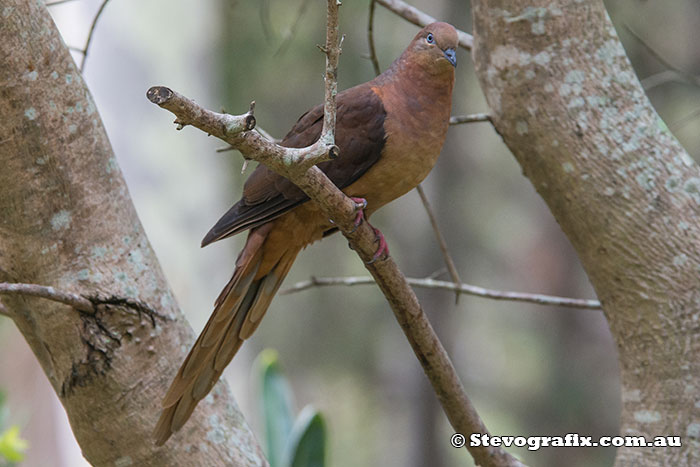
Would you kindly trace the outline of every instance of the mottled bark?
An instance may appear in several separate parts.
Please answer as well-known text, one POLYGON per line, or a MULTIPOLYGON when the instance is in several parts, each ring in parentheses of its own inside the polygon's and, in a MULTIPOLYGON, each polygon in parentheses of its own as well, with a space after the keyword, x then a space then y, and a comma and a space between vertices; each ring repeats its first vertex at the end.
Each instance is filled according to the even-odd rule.
POLYGON ((474 57, 478 76, 492 112, 493 123, 576 249, 602 304, 618 349, 623 389, 622 435, 682 436, 682 448, 618 448, 616 465, 664 465, 687 466, 700 464, 700 185, 700 170, 659 118, 646 97, 601 1, 570 1, 478 0, 474 1, 474 57))
POLYGON ((41 298, 22 296, 3 297, 5 307, 32 348, 66 410, 75 435, 87 460, 94 465, 259 465, 266 463, 256 442, 223 382, 199 407, 187 427, 162 449, 155 449, 150 435, 160 412, 159 402, 194 336, 178 308, 134 210, 94 102, 42 2, 6 0, 0 9, 0 49, 2 56, 0 74, 0 281, 34 283, 88 296, 117 297, 90 313, 41 298), (156 311, 161 317, 122 304, 121 298, 139 302, 156 311))

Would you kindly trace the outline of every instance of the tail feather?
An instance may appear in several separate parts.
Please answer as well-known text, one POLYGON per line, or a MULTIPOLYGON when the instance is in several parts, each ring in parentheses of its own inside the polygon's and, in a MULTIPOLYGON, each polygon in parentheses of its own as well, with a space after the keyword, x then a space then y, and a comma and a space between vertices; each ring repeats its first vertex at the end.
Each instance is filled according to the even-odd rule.
POLYGON ((162 403, 163 411, 153 433, 157 445, 162 445, 176 431, 180 429, 191 415, 198 402, 208 394, 220 377, 224 369, 232 359, 244 341, 254 332, 298 254, 298 248, 286 251, 268 273, 261 277, 256 278, 263 258, 263 245, 266 235, 256 235, 252 233, 236 263, 236 270, 231 279, 217 299, 212 315, 174 379, 162 403))
POLYGON ((298 253, 298 250, 289 250, 281 259, 277 267, 272 270, 265 278, 260 285, 261 293, 257 295, 248 315, 248 319, 242 325, 239 336, 244 340, 250 337, 257 328, 264 314, 289 271, 298 253))

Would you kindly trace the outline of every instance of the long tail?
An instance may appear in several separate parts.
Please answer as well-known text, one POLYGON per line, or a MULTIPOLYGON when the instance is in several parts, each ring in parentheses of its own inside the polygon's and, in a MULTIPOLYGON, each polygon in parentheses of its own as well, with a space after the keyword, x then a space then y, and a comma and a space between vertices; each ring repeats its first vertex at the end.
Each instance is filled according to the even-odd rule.
POLYGON ((264 245, 268 230, 263 227, 250 233, 246 245, 239 255, 233 276, 216 300, 213 313, 175 377, 162 403, 163 411, 154 431, 153 435, 158 446, 163 445, 172 434, 183 426, 200 400, 206 396, 218 380, 224 369, 232 359, 244 341, 255 331, 274 296, 298 254, 299 248, 285 251, 271 269, 264 275, 258 274, 263 260, 264 245))

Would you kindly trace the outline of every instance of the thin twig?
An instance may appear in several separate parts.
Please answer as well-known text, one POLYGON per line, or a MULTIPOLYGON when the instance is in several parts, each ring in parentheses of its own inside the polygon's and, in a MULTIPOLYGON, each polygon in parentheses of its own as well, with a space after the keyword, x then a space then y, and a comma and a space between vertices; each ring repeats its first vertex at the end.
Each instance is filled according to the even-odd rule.
MULTIPOLYGON (((461 280, 447 247, 446 243, 437 223, 436 217, 428 200, 420 184, 416 188, 429 218, 448 270, 453 282, 461 284, 461 280)), ((369 57, 372 63, 374 69, 375 75, 379 75, 381 72, 374 43, 373 29, 375 0, 372 0, 370 5, 367 32, 367 36, 369 45, 369 57)), ((455 303, 458 303, 460 294, 456 292, 455 303)))
POLYGON ((645 91, 649 91, 657 87, 665 84, 671 82, 676 82, 682 84, 688 85, 687 81, 681 78, 676 71, 672 70, 664 70, 654 74, 640 80, 640 82, 645 90, 645 91))
POLYGON ((376 4, 376 0, 371 0, 369 8, 368 25, 367 29, 367 33, 369 48, 369 58, 371 61, 374 70, 375 76, 379 75, 381 72, 381 70, 376 52, 373 33, 374 15, 376 4))
POLYGON ((72 2, 77 0, 57 0, 55 1, 45 3, 46 7, 50 7, 60 5, 62 4, 72 2))
MULTIPOLYGON (((598 310, 602 308, 601 304, 598 300, 584 299, 578 299, 538 294, 494 290, 468 284, 435 280, 429 277, 424 279, 414 278, 405 278, 411 286, 432 289, 440 289, 490 299, 533 303, 541 305, 586 309, 594 309, 598 310)), ((309 280, 299 282, 279 293, 282 294, 290 294, 300 292, 314 287, 333 286, 345 286, 368 285, 376 283, 370 276, 351 276, 349 277, 313 277, 309 280)))
POLYGON ((49 286, 44 286, 33 284, 11 283, 2 282, 0 285, 0 295, 5 294, 25 295, 47 299, 68 305, 79 311, 90 313, 94 312, 93 303, 88 299, 78 294, 59 291, 49 286))
MULTIPOLYGON (((454 262, 450 254, 445 240, 438 225, 437 220, 429 201, 420 183, 416 188, 425 209, 427 213, 437 241, 439 246, 448 271, 453 283, 458 284, 462 282, 457 270, 454 262)), ((459 291, 456 291, 455 300, 456 305, 459 301, 460 295, 459 291)))
MULTIPOLYGON (((21 295, 47 299, 56 302, 65 304, 80 312, 91 314, 95 313, 97 307, 104 305, 110 305, 134 311, 140 316, 146 315, 155 327, 157 318, 164 320, 167 318, 160 314, 145 303, 135 299, 115 296, 104 297, 96 296, 88 296, 67 292, 60 291, 50 286, 43 286, 35 284, 0 282, 0 295, 21 295)), ((12 317, 5 307, 0 302, 0 313, 12 317)))
POLYGON ((341 53, 341 45, 344 38, 339 35, 338 14, 338 8, 341 3, 337 0, 327 0, 327 31, 324 52, 326 56, 326 66, 324 76, 325 91, 324 108, 324 117, 322 130, 319 139, 329 145, 335 145, 336 107, 337 83, 337 72, 339 57, 341 53))
POLYGON ((296 17, 287 33, 283 36, 282 43, 274 54, 274 56, 278 56, 284 53, 292 42, 292 41, 296 34, 302 18, 309 4, 309 0, 303 0, 298 10, 296 17))
MULTIPOLYGON (((390 256, 382 261, 370 262, 376 250, 376 232, 367 222, 355 226, 356 204, 341 192, 315 164, 338 155, 338 149, 334 144, 336 73, 337 58, 340 52, 340 42, 337 30, 338 0, 327 0, 327 38, 324 50, 327 56, 325 79, 324 129, 318 142, 306 148, 286 148, 275 144, 253 131, 228 132, 220 120, 231 117, 204 109, 195 102, 180 95, 165 87, 152 87, 146 95, 151 101, 175 114, 178 121, 189 124, 225 141, 238 149, 245 158, 265 163, 272 170, 288 178, 316 202, 321 210, 340 230, 363 261, 387 299, 399 323, 421 364, 451 424, 458 433, 489 433, 468 397, 453 365, 428 320, 415 294, 390 256)), ((523 465, 499 446, 466 446, 479 465, 523 465)))
POLYGON ((484 113, 477 113, 468 115, 454 116, 450 117, 450 121, 449 124, 452 125, 472 123, 481 122, 491 122, 491 118, 490 114, 484 113))
POLYGON ((662 54, 658 52, 652 47, 638 34, 627 24, 624 24, 626 29, 634 39, 638 41, 655 59, 670 70, 676 73, 684 80, 696 86, 700 86, 700 77, 692 74, 670 63, 662 54))
POLYGON ((696 109, 687 115, 669 124, 668 127, 674 130, 678 130, 700 115, 700 109, 696 109))
POLYGON ((109 0, 103 0, 103 1, 94 18, 93 19, 89 32, 85 46, 80 52, 82 53, 83 57, 80 68, 81 74, 84 70, 84 69, 88 55, 89 48, 91 44, 93 36, 94 31, 96 27, 97 23, 109 0))
MULTIPOLYGON (((438 20, 429 15, 400 0, 375 0, 375 1, 401 17, 414 24, 423 27, 438 20)), ((459 46, 467 50, 471 51, 473 44, 473 37, 469 34, 460 30, 457 30, 459 42, 459 46)))

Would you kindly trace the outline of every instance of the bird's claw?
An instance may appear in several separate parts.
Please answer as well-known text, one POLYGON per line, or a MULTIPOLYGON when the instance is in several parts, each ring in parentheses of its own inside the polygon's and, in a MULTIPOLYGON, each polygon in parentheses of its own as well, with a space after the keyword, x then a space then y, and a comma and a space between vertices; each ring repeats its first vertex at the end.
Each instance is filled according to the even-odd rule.
MULTIPOLYGON (((375 240, 379 245, 371 260, 365 264, 371 264, 379 260, 386 260, 389 256, 388 246, 384 237, 380 230, 370 225, 375 234, 375 240)), ((368 204, 366 199, 358 197, 351 197, 351 199, 355 204, 356 215, 353 229, 348 233, 353 234, 365 219, 364 210, 368 204)), ((349 247, 353 249, 351 244, 349 243, 349 247)))
POLYGON ((365 264, 372 264, 378 260, 386 260, 389 256, 389 249, 384 236, 379 229, 372 227, 375 234, 375 239, 379 244, 379 245, 373 256, 371 260, 365 264))
POLYGON ((355 204, 356 217, 353 225, 354 225, 353 229, 349 232, 350 234, 354 233, 364 220, 364 210, 367 206, 367 202, 366 199, 362 198, 355 197, 351 197, 351 199, 355 204))

